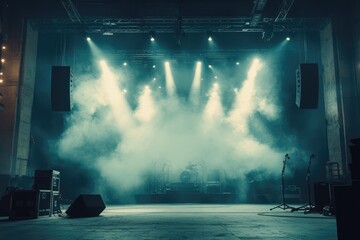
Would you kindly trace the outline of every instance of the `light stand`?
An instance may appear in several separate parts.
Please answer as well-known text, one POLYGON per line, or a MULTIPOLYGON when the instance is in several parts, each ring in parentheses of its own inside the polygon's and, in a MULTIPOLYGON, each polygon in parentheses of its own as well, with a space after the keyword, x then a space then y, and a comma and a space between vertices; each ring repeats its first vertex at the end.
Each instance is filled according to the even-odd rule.
POLYGON ((286 154, 284 160, 283 160, 282 177, 282 204, 281 204, 270 209, 270 211, 275 209, 278 208, 285 210, 286 209, 294 209, 294 207, 292 207, 286 204, 285 201, 285 194, 284 181, 284 177, 286 162, 288 158, 289 160, 289 156, 290 155, 286 154))
POLYGON ((316 212, 315 206, 312 204, 311 200, 311 196, 310 179, 310 168, 312 159, 316 156, 313 154, 312 154, 309 159, 308 167, 307 172, 306 178, 308 186, 308 204, 302 206, 297 208, 295 208, 290 211, 294 212, 293 211, 303 210, 304 212, 304 214, 315 212, 316 212))

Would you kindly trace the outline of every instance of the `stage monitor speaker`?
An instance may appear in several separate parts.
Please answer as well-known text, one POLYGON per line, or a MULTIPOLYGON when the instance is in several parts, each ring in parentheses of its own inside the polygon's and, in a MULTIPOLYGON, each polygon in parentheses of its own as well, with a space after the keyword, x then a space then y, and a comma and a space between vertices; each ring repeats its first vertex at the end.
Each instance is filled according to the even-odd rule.
POLYGON ((51 81, 51 100, 52 110, 55 111, 70 111, 70 81, 71 75, 69 66, 52 66, 51 81))
POLYGON ((80 194, 75 200, 66 211, 66 214, 71 217, 75 218, 82 217, 94 217, 99 215, 106 207, 100 194, 80 194))
POLYGON ((298 108, 305 109, 316 109, 318 105, 319 80, 318 68, 318 64, 314 63, 304 63, 299 65, 298 69, 296 71, 296 104, 298 108))

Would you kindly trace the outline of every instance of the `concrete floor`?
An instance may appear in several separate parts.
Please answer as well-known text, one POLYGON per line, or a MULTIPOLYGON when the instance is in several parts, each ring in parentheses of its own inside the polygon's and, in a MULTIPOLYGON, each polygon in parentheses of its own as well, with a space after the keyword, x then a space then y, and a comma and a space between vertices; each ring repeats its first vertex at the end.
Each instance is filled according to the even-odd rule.
POLYGON ((288 210, 276 209, 270 212, 271 205, 229 204, 225 205, 217 204, 162 204, 160 205, 126 205, 108 206, 99 217, 85 218, 70 218, 63 216, 41 217, 37 219, 10 221, 6 218, 0 218, 0 239, 43 240, 73 239, 80 240, 145 239, 274 239, 300 239, 313 240, 324 239, 328 240, 337 239, 336 222, 335 217, 328 217, 315 213, 305 215, 301 212, 292 212, 288 210))

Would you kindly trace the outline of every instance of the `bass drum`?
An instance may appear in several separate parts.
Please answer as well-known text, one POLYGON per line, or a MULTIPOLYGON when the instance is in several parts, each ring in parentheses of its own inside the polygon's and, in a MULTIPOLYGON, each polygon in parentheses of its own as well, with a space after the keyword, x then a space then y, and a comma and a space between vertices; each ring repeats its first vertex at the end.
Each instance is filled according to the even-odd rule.
POLYGON ((180 175, 180 181, 186 183, 190 182, 191 178, 191 175, 190 171, 186 170, 184 171, 182 171, 180 175))

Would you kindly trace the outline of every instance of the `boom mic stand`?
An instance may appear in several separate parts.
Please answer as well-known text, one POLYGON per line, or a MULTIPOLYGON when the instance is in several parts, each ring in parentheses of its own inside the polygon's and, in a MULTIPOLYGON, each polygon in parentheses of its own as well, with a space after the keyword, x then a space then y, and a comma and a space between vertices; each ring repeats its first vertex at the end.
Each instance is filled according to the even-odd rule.
POLYGON ((281 204, 270 209, 270 211, 275 209, 278 208, 285 210, 286 209, 294 209, 294 207, 292 207, 286 204, 285 201, 285 197, 284 180, 284 176, 286 163, 287 159, 289 159, 290 158, 288 154, 286 154, 284 160, 283 160, 282 177, 282 204, 281 204))
POLYGON ((316 155, 312 154, 309 159, 308 167, 307 172, 306 178, 308 187, 308 204, 306 204, 300 207, 292 209, 291 211, 293 212, 294 211, 303 210, 305 214, 313 212, 316 212, 315 206, 312 204, 311 200, 311 196, 310 179, 310 168, 312 159, 316 157, 314 156, 316 155))

